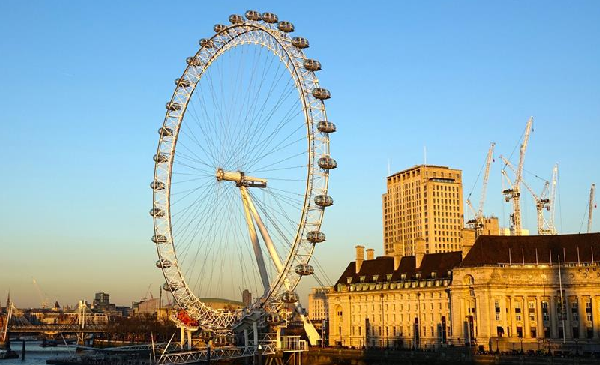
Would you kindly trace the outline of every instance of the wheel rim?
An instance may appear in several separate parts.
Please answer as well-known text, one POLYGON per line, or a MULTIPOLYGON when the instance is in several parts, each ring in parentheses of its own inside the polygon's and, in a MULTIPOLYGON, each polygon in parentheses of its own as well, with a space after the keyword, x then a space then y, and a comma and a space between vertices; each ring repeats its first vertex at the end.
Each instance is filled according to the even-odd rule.
MULTIPOLYGON (((288 34, 279 30, 276 23, 248 20, 227 26, 219 26, 217 35, 202 41, 199 51, 188 60, 188 66, 178 80, 162 126, 155 161, 153 188, 154 239, 159 259, 157 266, 162 269, 166 282, 178 305, 186 310, 203 328, 218 329, 231 328, 241 317, 240 313, 215 310, 201 300, 209 292, 201 287, 207 283, 223 289, 225 276, 235 286, 233 252, 227 244, 235 244, 245 256, 252 256, 244 203, 239 195, 241 180, 218 180, 219 169, 232 174, 241 171, 247 176, 258 173, 268 179, 267 187, 254 192, 252 187, 247 188, 248 195, 271 238, 282 265, 270 264, 268 289, 262 293, 254 288, 253 294, 262 294, 249 308, 276 311, 281 307, 283 295, 295 289, 302 275, 311 272, 307 267, 314 249, 315 234, 319 233, 325 207, 322 197, 327 197, 329 167, 321 168, 319 159, 329 155, 329 134, 321 132, 317 126, 327 119, 323 96, 314 72, 304 67, 306 58, 288 34), (290 111, 281 106, 289 100, 288 87, 283 87, 270 118, 254 113, 263 106, 258 101, 243 103, 237 118, 233 106, 238 90, 224 85, 226 63, 241 57, 248 48, 268 51, 279 66, 270 80, 275 80, 282 69, 287 73, 296 97, 296 108, 302 122, 304 137, 297 139, 299 133, 297 125, 287 122, 290 111), (286 179, 290 170, 303 169, 302 179, 286 179), (192 200, 185 210, 176 205, 192 200), (218 244, 217 250, 209 246, 210 242, 218 244), (219 204, 227 206, 215 213, 219 204), (299 143, 304 143, 302 150, 296 148, 299 143), (246 232, 239 229, 245 222, 246 232), (266 131, 260 131, 260 126, 265 126, 266 131), (215 80, 221 83, 215 87, 215 80)), ((259 81, 252 83, 253 77, 270 72, 266 64, 255 60, 251 72, 238 72, 231 84, 244 85, 248 95, 260 95, 259 81)), ((240 263, 240 285, 251 286, 244 278, 252 269, 240 263)), ((264 245, 261 241, 264 262, 272 261, 264 245)))

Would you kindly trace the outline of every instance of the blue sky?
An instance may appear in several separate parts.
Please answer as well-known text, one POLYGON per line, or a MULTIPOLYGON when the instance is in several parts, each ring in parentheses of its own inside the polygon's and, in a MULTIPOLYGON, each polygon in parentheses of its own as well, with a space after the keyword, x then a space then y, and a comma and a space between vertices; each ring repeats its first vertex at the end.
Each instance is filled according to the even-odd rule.
MULTIPOLYGON (((529 116, 536 118, 525 163, 526 179, 540 191, 542 183, 533 173, 549 180, 553 163, 560 163, 559 202, 556 218, 560 232, 580 232, 591 182, 600 183, 599 154, 600 126, 600 3, 594 1, 562 2, 532 1, 477 2, 473 1, 351 2, 294 3, 258 2, 253 9, 273 12, 296 25, 296 33, 311 40, 308 56, 321 60, 320 83, 334 95, 327 103, 328 115, 340 130, 332 137, 332 153, 340 167, 332 173, 331 192, 336 204, 326 214, 324 228, 329 240, 316 253, 334 281, 354 255, 354 246, 361 243, 382 253, 381 201, 389 160, 392 173, 423 162, 423 147, 427 146, 427 162, 463 169, 466 197, 480 171, 490 142, 497 142, 496 154, 510 155, 517 145, 529 116)), ((212 35, 213 24, 227 22, 228 15, 247 11, 248 2, 230 1, 225 4, 198 2, 40 2, 4 1, 0 3, 0 100, 5 152, 1 177, 6 187, 0 197, 2 232, 0 243, 0 297, 10 289, 19 306, 34 306, 40 301, 31 281, 35 278, 49 299, 70 305, 80 299, 91 299, 95 291, 109 291, 115 303, 126 304, 145 295, 149 283, 156 296, 163 277, 154 267, 155 251, 151 242, 152 222, 147 212, 151 205, 152 158, 165 105, 173 90, 173 81, 184 70, 185 58, 196 52, 198 39, 212 35)), ((491 173, 485 212, 497 215, 505 224, 510 210, 501 197, 500 163, 497 157, 491 173)), ((524 198, 524 226, 535 231, 535 213, 531 197, 524 198)), ((593 230, 600 230, 599 216, 593 230)), ((478 200, 479 184, 473 194, 478 200)))

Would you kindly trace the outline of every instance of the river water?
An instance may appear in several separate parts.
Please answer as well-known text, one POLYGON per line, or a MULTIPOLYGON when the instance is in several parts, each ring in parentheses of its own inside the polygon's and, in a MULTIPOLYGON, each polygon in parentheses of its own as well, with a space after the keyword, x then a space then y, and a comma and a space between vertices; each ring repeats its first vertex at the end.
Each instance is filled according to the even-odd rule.
POLYGON ((22 348, 22 341, 11 341, 11 349, 19 354, 19 358, 11 359, 6 359, 0 360, 0 365, 45 365, 47 359, 59 357, 68 356, 75 352, 75 347, 60 346, 52 347, 41 347, 42 341, 26 341, 25 356, 25 360, 22 360, 21 356, 22 348))

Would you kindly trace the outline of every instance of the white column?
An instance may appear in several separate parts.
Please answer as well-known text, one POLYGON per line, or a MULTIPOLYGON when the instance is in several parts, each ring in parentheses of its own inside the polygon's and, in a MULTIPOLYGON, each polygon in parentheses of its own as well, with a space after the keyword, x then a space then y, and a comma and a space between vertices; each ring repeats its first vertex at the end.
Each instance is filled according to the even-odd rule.
POLYGON ((247 193, 244 187, 241 187, 240 190, 244 209, 245 217, 249 232, 250 238, 252 242, 253 249, 264 289, 264 293, 266 294, 270 287, 268 276, 261 249, 258 240, 258 238, 254 224, 252 220, 250 211, 249 206, 247 193))

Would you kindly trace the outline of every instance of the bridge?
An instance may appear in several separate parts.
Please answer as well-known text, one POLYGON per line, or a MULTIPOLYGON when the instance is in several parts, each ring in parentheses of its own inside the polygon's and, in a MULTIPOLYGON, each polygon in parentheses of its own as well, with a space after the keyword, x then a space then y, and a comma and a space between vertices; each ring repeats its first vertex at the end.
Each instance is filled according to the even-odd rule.
POLYGON ((107 325, 92 324, 83 326, 79 324, 42 324, 38 325, 26 324, 21 325, 8 325, 8 332, 15 334, 34 333, 102 333, 107 331, 108 327, 107 325))

